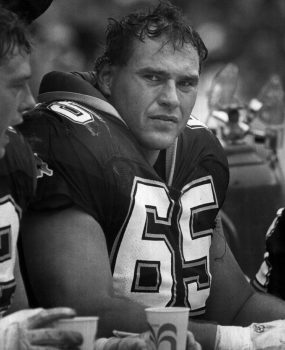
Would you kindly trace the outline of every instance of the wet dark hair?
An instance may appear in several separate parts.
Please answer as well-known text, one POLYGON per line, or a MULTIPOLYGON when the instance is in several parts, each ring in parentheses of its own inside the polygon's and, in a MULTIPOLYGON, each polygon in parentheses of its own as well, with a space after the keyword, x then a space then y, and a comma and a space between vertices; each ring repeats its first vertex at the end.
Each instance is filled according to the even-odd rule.
POLYGON ((109 23, 106 32, 106 46, 104 54, 98 58, 95 64, 95 70, 98 72, 105 63, 122 66, 126 64, 132 53, 133 44, 135 39, 143 41, 147 38, 155 39, 164 35, 166 39, 165 43, 172 43, 175 49, 183 48, 184 44, 189 43, 196 48, 199 56, 199 60, 200 70, 202 62, 207 58, 208 51, 199 35, 192 27, 184 16, 179 8, 167 1, 161 1, 156 8, 142 12, 138 12, 132 13, 124 17, 119 21, 112 18, 109 19, 109 23))
POLYGON ((6 58, 8 59, 10 54, 12 54, 13 50, 17 47, 24 52, 29 53, 31 52, 31 46, 30 35, 27 27, 25 23, 21 20, 20 20, 16 14, 0 6, 0 66, 6 58))

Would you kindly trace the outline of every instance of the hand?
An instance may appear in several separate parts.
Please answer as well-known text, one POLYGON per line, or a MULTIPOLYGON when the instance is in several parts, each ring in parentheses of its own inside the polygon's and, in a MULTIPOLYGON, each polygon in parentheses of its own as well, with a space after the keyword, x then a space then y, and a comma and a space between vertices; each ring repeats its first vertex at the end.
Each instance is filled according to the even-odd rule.
POLYGON ((187 337, 186 350, 202 350, 202 348, 200 344, 196 341, 192 332, 188 331, 187 332, 187 337))
POLYGON ((122 337, 100 338, 95 341, 94 350, 155 350, 151 343, 149 341, 149 336, 148 332, 146 332, 141 334, 122 337))
POLYGON ((250 326, 250 332, 251 338, 253 345, 253 350, 272 350, 270 349, 279 350, 285 350, 285 320, 277 320, 272 322, 262 323, 255 323, 250 326))
MULTIPOLYGON (((95 343, 94 350, 156 350, 154 344, 150 340, 150 332, 148 331, 137 335, 124 337, 124 338, 115 337, 107 338, 109 339, 103 338, 97 339, 95 343)), ((187 339, 186 350, 202 350, 201 345, 195 341, 194 335, 189 331, 187 333, 187 339)))
POLYGON ((82 337, 80 333, 69 331, 64 331, 52 328, 53 322, 63 318, 70 318, 75 316, 75 312, 69 308, 61 308, 45 309, 37 308, 39 309, 22 310, 0 319, 0 350, 53 350, 60 349, 77 350, 79 345, 82 343, 82 337))

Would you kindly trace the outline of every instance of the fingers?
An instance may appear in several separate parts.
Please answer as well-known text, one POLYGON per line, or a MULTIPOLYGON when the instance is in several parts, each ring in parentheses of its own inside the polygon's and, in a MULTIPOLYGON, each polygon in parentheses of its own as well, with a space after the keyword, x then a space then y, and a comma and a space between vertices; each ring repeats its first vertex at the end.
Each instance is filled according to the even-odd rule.
POLYGON ((58 308, 44 309, 32 316, 27 318, 25 326, 29 329, 37 328, 41 328, 49 324, 62 318, 71 318, 75 316, 76 314, 74 310, 70 308, 64 307, 56 307, 58 308))
POLYGON ((22 323, 29 318, 35 315, 40 313, 43 309, 41 308, 37 308, 35 309, 26 309, 15 312, 5 317, 0 319, 1 328, 8 327, 10 324, 15 323, 22 323))
POLYGON ((148 348, 146 342, 142 339, 138 337, 128 337, 121 339, 121 340, 118 345, 118 350, 147 350, 148 348))
POLYGON ((26 334, 27 334, 27 338, 30 344, 33 345, 59 346, 64 346, 64 348, 73 347, 71 348, 77 347, 83 343, 83 339, 80 333, 72 331, 65 331, 57 329, 47 328, 46 329, 28 330, 26 334))
POLYGON ((106 339, 108 340, 101 345, 97 340, 97 349, 99 348, 103 348, 103 350, 150 350, 145 340, 141 338, 137 337, 128 337, 122 338, 113 337, 106 339))

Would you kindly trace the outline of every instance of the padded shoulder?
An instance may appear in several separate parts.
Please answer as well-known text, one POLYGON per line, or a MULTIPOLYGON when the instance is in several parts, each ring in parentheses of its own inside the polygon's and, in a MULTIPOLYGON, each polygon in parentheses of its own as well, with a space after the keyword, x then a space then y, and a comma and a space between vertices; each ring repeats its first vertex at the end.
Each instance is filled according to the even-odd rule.
POLYGON ((46 74, 43 78, 40 85, 39 92, 40 96, 47 93, 62 91, 69 92, 77 93, 91 96, 99 98, 105 100, 103 96, 94 86, 94 72, 74 72, 74 73, 55 71, 53 71, 46 74))

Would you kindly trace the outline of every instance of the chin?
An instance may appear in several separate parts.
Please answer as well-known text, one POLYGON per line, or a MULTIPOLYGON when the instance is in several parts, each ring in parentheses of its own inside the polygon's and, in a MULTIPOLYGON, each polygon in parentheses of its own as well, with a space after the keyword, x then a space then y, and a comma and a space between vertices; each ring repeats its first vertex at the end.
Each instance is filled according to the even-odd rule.
POLYGON ((154 139, 150 141, 148 141, 147 146, 148 149, 157 150, 163 150, 169 148, 174 142, 176 138, 177 137, 172 137, 170 138, 164 138, 154 139))

